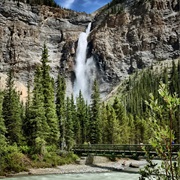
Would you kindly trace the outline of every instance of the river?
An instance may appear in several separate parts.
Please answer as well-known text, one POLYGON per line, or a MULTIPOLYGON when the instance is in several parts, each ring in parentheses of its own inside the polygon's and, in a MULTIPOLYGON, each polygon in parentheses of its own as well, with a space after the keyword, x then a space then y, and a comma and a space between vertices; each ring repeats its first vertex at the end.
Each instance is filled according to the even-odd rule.
POLYGON ((6 180, 113 180, 138 180, 139 174, 130 173, 116 172, 109 172, 105 173, 91 173, 73 174, 68 174, 52 175, 30 176, 20 177, 6 178, 6 180))

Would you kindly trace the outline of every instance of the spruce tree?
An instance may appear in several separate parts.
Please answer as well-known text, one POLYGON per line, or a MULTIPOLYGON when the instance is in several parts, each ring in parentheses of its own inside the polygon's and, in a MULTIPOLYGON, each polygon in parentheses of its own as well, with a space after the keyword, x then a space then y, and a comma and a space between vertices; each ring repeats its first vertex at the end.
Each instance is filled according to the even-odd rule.
POLYGON ((73 124, 73 113, 71 109, 71 102, 69 98, 70 97, 67 97, 66 102, 66 112, 65 127, 65 139, 67 150, 69 150, 73 147, 74 143, 74 139, 73 124))
POLYGON ((80 144, 81 135, 81 131, 80 122, 77 116, 77 111, 76 106, 74 102, 74 98, 72 94, 71 97, 71 101, 70 99, 71 105, 71 110, 73 122, 73 126, 74 138, 75 144, 80 144))
POLYGON ((2 108, 3 98, 3 94, 0 90, 0 146, 1 144, 0 151, 0 158, 1 156, 1 148, 3 148, 6 143, 6 137, 5 139, 6 130, 5 123, 4 122, 2 108))
POLYGON ((28 79, 27 90, 27 97, 25 105, 25 118, 23 120, 22 131, 23 129, 23 134, 26 139, 27 141, 30 136, 30 134, 31 130, 29 129, 30 125, 30 114, 31 98, 30 86, 30 82, 28 79))
POLYGON ((178 79, 177 83, 178 85, 177 84, 178 89, 176 93, 178 94, 178 97, 180 97, 180 60, 178 60, 177 70, 178 74, 178 79))
POLYGON ((96 80, 95 79, 93 86, 93 92, 92 97, 91 110, 90 127, 90 135, 89 133, 90 138, 90 142, 93 144, 101 143, 102 137, 102 130, 100 126, 100 96, 98 84, 96 80))
POLYGON ((102 144, 107 144, 108 142, 108 122, 107 115, 108 115, 105 103, 103 101, 103 103, 100 110, 100 115, 101 121, 100 122, 100 126, 102 129, 102 144))
POLYGON ((107 137, 109 145, 110 144, 119 144, 120 142, 120 129, 118 120, 116 119, 116 115, 114 110, 113 107, 112 107, 109 105, 107 105, 106 108, 107 113, 107 117, 108 121, 107 126, 108 137, 107 137))
POLYGON ((43 90, 45 115, 47 123, 49 127, 49 133, 48 131, 47 141, 49 145, 57 145, 59 137, 59 133, 58 120, 56 113, 54 90, 54 82, 52 78, 50 76, 50 68, 48 64, 48 50, 45 44, 44 43, 44 48, 43 48, 41 61, 42 63, 41 69, 42 73, 42 76, 41 81, 43 90))
POLYGON ((14 86, 13 74, 13 70, 11 68, 9 72, 8 71, 8 76, 6 84, 6 88, 4 92, 3 107, 3 116, 7 130, 6 137, 9 143, 11 144, 16 143, 20 145, 22 138, 22 130, 21 132, 22 124, 21 113, 20 96, 18 92, 16 90, 14 86))
POLYGON ((58 120, 59 130, 59 146, 62 150, 64 145, 65 131, 65 117, 66 119, 65 114, 65 94, 66 86, 64 78, 59 75, 58 76, 56 84, 56 111, 58 120))
POLYGON ((173 93, 178 92, 178 80, 179 82, 178 77, 178 73, 177 68, 175 62, 176 61, 172 61, 172 64, 171 77, 170 90, 171 94, 175 94, 173 93))
POLYGON ((129 136, 130 134, 130 129, 128 123, 129 123, 127 117, 126 118, 125 108, 123 106, 120 102, 118 98, 119 97, 116 97, 113 104, 113 108, 115 112, 116 118, 119 124, 119 134, 121 138, 121 143, 124 144, 128 143, 129 136))
POLYGON ((42 73, 40 67, 37 67, 35 72, 34 85, 33 92, 32 103, 29 108, 29 118, 26 120, 30 121, 28 122, 27 123, 29 127, 28 138, 28 145, 32 145, 36 147, 37 146, 36 141, 37 139, 41 139, 43 142, 47 139, 49 131, 49 126, 48 126, 45 114, 44 102, 43 89, 42 82, 41 77, 42 79, 42 73))
POLYGON ((86 105, 83 97, 81 91, 80 91, 76 101, 77 111, 77 121, 80 121, 78 122, 80 125, 80 140, 79 138, 78 143, 82 144, 87 141, 87 125, 88 121, 86 117, 86 105))
POLYGON ((115 99, 113 105, 114 110, 116 115, 116 119, 119 121, 119 125, 124 125, 126 121, 125 110, 123 106, 120 102, 118 98, 119 97, 115 97, 115 99))

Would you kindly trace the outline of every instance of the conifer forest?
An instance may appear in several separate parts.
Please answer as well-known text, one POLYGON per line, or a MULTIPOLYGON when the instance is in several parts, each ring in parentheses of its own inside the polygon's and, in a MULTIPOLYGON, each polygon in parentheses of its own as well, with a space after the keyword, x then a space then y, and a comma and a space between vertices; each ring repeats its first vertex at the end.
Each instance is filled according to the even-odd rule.
MULTIPOLYGON (((84 100, 81 91, 78 97, 67 97, 65 93, 66 87, 64 77, 59 74, 55 81, 50 75, 50 68, 48 64, 48 50, 45 44, 44 46, 41 59, 41 65, 37 66, 35 71, 33 85, 30 79, 27 83, 28 91, 28 95, 25 103, 20 101, 20 92, 17 91, 14 85, 14 73, 13 66, 9 71, 5 90, 1 90, 0 95, 0 162, 1 160, 0 175, 7 171, 13 171, 18 172, 24 170, 29 166, 38 167, 51 167, 59 164, 70 163, 77 158, 70 150, 74 145, 91 143, 92 144, 135 144, 142 143, 146 144, 152 135, 147 122, 148 116, 150 109, 146 103, 149 99, 151 93, 160 104, 160 106, 164 106, 165 102, 158 93, 160 81, 165 84, 170 94, 173 95, 176 93, 176 97, 180 99, 180 60, 174 61, 166 66, 156 66, 145 69, 139 72, 135 72, 119 86, 118 91, 114 97, 102 102, 99 91, 98 81, 94 81, 91 98, 91 102, 89 104, 84 100)), ((173 129, 175 136, 175 143, 180 143, 180 105, 178 105, 178 110, 173 112, 173 129)), ((169 115, 168 112, 164 112, 158 122, 161 126, 168 124, 169 115)))

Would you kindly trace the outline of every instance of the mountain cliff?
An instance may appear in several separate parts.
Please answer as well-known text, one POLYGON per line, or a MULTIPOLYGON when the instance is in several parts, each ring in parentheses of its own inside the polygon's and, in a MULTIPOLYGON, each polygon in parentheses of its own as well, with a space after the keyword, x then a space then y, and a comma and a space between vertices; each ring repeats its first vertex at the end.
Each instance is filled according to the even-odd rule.
POLYGON ((62 74, 65 70, 68 75, 68 72, 73 70, 73 63, 75 54, 76 44, 80 32, 84 31, 87 25, 91 20, 91 16, 84 13, 79 13, 69 10, 60 8, 56 8, 45 6, 31 5, 20 2, 4 1, 0 1, 0 66, 1 86, 4 86, 5 82, 6 74, 10 66, 14 68, 17 81, 17 85, 20 91, 26 96, 26 89, 28 76, 33 77, 34 70, 37 64, 41 63, 40 62, 42 51, 43 45, 45 42, 49 51, 49 62, 51 69, 52 76, 56 76, 59 70, 62 74))
POLYGON ((99 82, 102 97, 106 96, 118 83, 130 74, 137 70, 154 64, 158 61, 170 59, 178 59, 180 55, 179 39, 180 35, 180 23, 179 0, 155 0, 151 1, 145 0, 114 0, 96 12, 92 15, 88 15, 84 13, 80 13, 65 9, 45 6, 31 5, 9 1, 1 1, 0 4, 0 65, 1 87, 4 83, 5 75, 11 65, 15 70, 19 89, 25 93, 25 89, 28 77, 32 77, 35 68, 40 62, 43 44, 46 43, 49 53, 49 57, 52 76, 56 77, 58 71, 66 77, 67 87, 67 92, 71 94, 74 77, 74 70, 77 42, 80 32, 84 31, 91 20, 93 23, 92 30, 88 39, 89 43, 88 48, 88 56, 93 56, 96 63, 99 82))
POLYGON ((149 66, 154 65, 157 61, 161 61, 169 59, 175 59, 180 57, 180 45, 179 41, 180 35, 180 20, 179 1, 175 0, 155 0, 151 1, 143 0, 139 0, 135 1, 131 0, 114 0, 100 11, 96 15, 94 19, 94 27, 90 37, 90 39, 92 46, 92 52, 98 64, 98 67, 101 69, 102 81, 115 85, 127 76, 137 70, 149 66))

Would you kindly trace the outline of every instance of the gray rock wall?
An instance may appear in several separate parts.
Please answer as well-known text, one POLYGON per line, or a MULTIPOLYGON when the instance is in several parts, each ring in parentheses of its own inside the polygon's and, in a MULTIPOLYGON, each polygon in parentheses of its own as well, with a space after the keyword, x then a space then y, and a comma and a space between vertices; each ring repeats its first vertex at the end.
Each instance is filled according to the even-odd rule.
MULTIPOLYGON (((32 6, 21 3, 18 7, 17 2, 7 0, 3 1, 0 1, 0 67, 1 83, 2 85, 6 76, 5 75, 9 68, 14 68, 17 81, 21 82, 25 88, 29 75, 33 82, 33 75, 35 67, 40 63, 43 45, 45 42, 49 51, 49 56, 51 71, 52 76, 56 77, 58 72, 65 75, 67 77, 67 81, 69 81, 70 75, 73 70, 75 53, 76 43, 78 39, 80 32, 84 31, 89 21, 91 21, 91 17, 83 13, 79 13, 68 10, 46 7, 48 6, 32 6)), ((71 89, 71 83, 69 83, 69 89, 71 89)))
POLYGON ((122 7, 121 13, 111 13, 111 10, 107 10, 97 14, 93 24, 94 28, 89 39, 93 45, 92 52, 93 53, 101 73, 101 83, 102 89, 105 93, 120 82, 122 80, 135 71, 154 64, 159 61, 176 59, 180 57, 180 9, 179 1, 175 0, 164 0, 144 1, 141 0, 137 1, 127 1, 118 7, 122 7))

